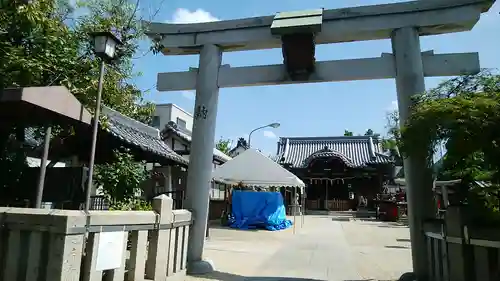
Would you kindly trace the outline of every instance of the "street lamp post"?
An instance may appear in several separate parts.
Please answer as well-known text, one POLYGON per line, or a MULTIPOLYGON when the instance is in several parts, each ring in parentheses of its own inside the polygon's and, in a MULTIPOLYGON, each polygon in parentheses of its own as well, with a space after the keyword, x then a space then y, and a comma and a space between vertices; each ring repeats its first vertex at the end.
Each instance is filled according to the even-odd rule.
POLYGON ((256 132, 255 131, 269 127, 273 128, 277 128, 280 127, 280 123, 273 123, 263 126, 257 128, 253 130, 249 133, 248 142, 248 147, 250 148, 251 143, 251 139, 252 133, 256 132))
POLYGON ((118 38, 110 32, 96 32, 91 34, 94 45, 94 51, 97 57, 101 58, 100 75, 98 85, 98 90, 96 102, 96 106, 93 119, 93 131, 91 143, 91 150, 90 154, 88 176, 86 194, 85 211, 88 212, 90 207, 90 198, 93 185, 93 173, 94 167, 96 146, 101 104, 102 91, 105 68, 105 63, 111 61, 115 56, 117 44, 118 45, 122 44, 118 38))

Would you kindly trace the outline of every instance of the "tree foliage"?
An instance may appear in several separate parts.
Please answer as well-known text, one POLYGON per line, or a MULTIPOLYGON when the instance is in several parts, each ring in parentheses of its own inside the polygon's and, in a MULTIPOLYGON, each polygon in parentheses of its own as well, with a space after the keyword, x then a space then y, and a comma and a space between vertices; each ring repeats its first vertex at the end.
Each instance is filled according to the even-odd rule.
POLYGON ((140 195, 142 190, 142 185, 149 176, 149 172, 147 172, 144 165, 146 163, 136 163, 131 154, 130 155, 126 149, 123 149, 114 151, 114 158, 112 162, 96 166, 96 176, 95 183, 103 188, 103 192, 110 204, 110 209, 121 210, 127 210, 148 208, 146 204, 141 200, 137 199, 137 195, 140 195))
POLYGON ((221 137, 216 143, 215 147, 220 151, 226 154, 227 155, 229 155, 229 150, 230 152, 233 141, 229 139, 225 139, 221 137))
MULTIPOLYGON (((103 104, 140 121, 148 122, 153 110, 152 104, 142 101, 143 92, 132 82, 137 75, 132 68, 133 55, 137 52, 139 41, 145 33, 140 23, 142 19, 139 13, 139 0, 79 0, 76 8, 82 12, 75 14, 75 10, 67 0, 37 0, 28 5, 22 0, 2 1, 2 8, 0 12, 0 71, 0 88, 63 85, 90 111, 94 111, 100 66, 99 60, 94 57, 92 41, 89 34, 96 31, 112 31, 124 42, 117 50, 116 60, 108 66, 104 77, 103 104)), ((2 186, 14 184, 21 175, 25 162, 26 149, 19 138, 12 137, 14 133, 6 130, 0 137, 4 143, 0 159, 0 167, 10 167, 9 177, 2 177, 2 186)), ((108 176, 107 184, 115 184, 113 188, 121 191, 121 183, 116 182, 116 178, 124 181, 127 169, 105 169, 111 165, 97 170, 105 174, 99 176, 102 182, 104 175, 108 176)), ((133 159, 120 153, 115 164, 127 167, 133 164, 133 159)), ((69 128, 60 128, 52 131, 56 134, 69 128)), ((117 198, 123 196, 118 193, 117 198)))
POLYGON ((349 131, 350 130, 345 130, 344 132, 344 136, 353 136, 353 132, 349 131))
POLYGON ((143 34, 135 6, 127 0, 83 0, 79 5, 85 8, 87 12, 77 18, 71 26, 65 23, 66 16, 72 11, 67 1, 45 0, 37 0, 27 6, 19 0, 7 1, 0 14, 0 70, 3 75, 0 78, 0 88, 60 85, 66 86, 90 111, 94 109, 99 73, 99 61, 94 58, 89 33, 94 31, 113 30, 125 44, 116 51, 118 58, 114 64, 107 68, 103 93, 103 103, 131 117, 145 121, 151 116, 152 108, 150 104, 143 104, 142 93, 134 84, 128 82, 137 75, 132 70, 132 55, 137 49, 138 40, 143 34))
POLYGON ((396 165, 401 166, 403 165, 402 158, 399 151, 399 142, 401 141, 401 137, 399 119, 399 113, 396 109, 394 111, 387 113, 386 120, 387 137, 384 137, 381 142, 382 149, 389 154, 390 157, 395 161, 396 165))
POLYGON ((436 88, 415 98, 415 105, 411 115, 401 132, 401 149, 407 155, 428 155, 428 162, 432 164, 432 155, 437 145, 444 142, 447 153, 443 160, 441 176, 449 178, 458 178, 463 180, 463 187, 467 189, 474 180, 486 180, 492 183, 492 187, 467 190, 465 202, 482 202, 476 208, 488 207, 490 211, 499 213, 500 188, 500 151, 499 147, 500 139, 500 131, 497 126, 500 122, 500 76, 487 72, 481 72, 480 74, 460 77, 452 79, 441 84, 436 88))

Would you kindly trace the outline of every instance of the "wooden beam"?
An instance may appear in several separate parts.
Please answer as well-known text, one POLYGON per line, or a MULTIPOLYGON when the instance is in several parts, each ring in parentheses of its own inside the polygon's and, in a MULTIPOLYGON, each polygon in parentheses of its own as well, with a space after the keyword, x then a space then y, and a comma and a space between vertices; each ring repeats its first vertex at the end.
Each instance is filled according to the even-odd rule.
MULTIPOLYGON (((316 62, 316 71, 308 81, 292 81, 288 79, 284 65, 272 65, 241 67, 221 67, 219 71, 218 84, 220 88, 251 86, 277 85, 301 83, 332 82, 384 79, 396 78, 393 54, 384 54, 380 57, 374 58, 342 60, 316 62)), ((453 76, 479 73, 480 69, 478 53, 461 53, 432 55, 432 52, 423 52, 423 64, 425 76, 431 77, 453 76)), ((196 89, 197 72, 195 68, 194 71, 165 73, 158 73, 157 86, 158 91, 171 91, 192 90, 196 89)))
MULTIPOLYGON (((316 43, 320 44, 385 39, 390 38, 392 31, 396 29, 408 26, 418 27, 421 36, 432 35, 470 30, 480 18, 481 13, 487 11, 496 0, 442 0, 438 1, 417 1, 336 9, 324 11, 323 18, 322 31, 317 34, 316 43)), ((200 47, 205 44, 215 44, 219 46, 225 51, 236 51, 275 48, 281 48, 281 42, 279 36, 272 36, 270 29, 275 16, 266 16, 261 17, 196 24, 182 24, 148 23, 148 37, 153 38, 159 38, 164 46, 163 55, 181 55, 199 53, 200 47)))

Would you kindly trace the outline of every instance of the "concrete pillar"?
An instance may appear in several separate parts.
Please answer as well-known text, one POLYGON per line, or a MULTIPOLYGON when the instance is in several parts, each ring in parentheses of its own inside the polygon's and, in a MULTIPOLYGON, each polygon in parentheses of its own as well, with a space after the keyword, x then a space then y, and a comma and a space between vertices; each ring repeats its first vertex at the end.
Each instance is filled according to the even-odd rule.
MULTIPOLYGON (((166 280, 168 270, 169 256, 169 245, 171 232, 170 229, 157 229, 151 233, 151 238, 149 242, 149 248, 147 252, 148 256, 145 268, 146 279, 159 280, 166 280)), ((155 212, 160 215, 159 224, 166 224, 173 223, 173 219, 174 219, 172 211, 173 206, 173 202, 171 198, 163 194, 153 198, 152 207, 155 212)))
POLYGON ((195 105, 191 147, 186 190, 186 209, 192 211, 194 222, 191 229, 189 237, 187 257, 187 272, 193 274, 202 274, 211 272, 213 269, 211 262, 202 260, 208 216, 210 185, 211 187, 213 152, 215 140, 215 133, 219 88, 217 82, 219 69, 221 64, 222 54, 221 50, 216 45, 206 45, 202 47, 200 55, 199 67, 197 80, 195 105))
MULTIPOLYGON (((432 204, 432 190, 433 182, 432 173, 427 164, 427 155, 419 155, 406 158, 404 160, 405 177, 407 185, 408 213, 409 218, 413 265, 414 272, 419 280, 427 280, 428 275, 426 238, 423 229, 423 220, 434 216, 432 204)), ((392 44, 396 70, 396 83, 399 111, 400 124, 403 125, 410 115, 410 108, 412 104, 412 96, 425 92, 425 86, 421 52, 418 32, 416 28, 410 27, 406 27, 400 29, 394 30, 392 36, 392 44)))
POLYGON ((173 196, 172 192, 174 191, 173 184, 172 166, 168 166, 166 170, 165 177, 165 187, 167 191, 168 192, 169 192, 171 198, 173 198, 173 196))

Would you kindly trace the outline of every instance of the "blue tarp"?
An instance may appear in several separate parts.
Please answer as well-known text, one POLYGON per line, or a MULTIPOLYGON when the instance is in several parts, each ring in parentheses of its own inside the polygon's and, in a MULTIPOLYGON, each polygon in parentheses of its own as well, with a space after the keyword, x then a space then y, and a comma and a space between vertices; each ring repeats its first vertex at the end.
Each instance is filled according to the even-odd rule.
POLYGON ((292 224, 292 222, 286 218, 286 214, 281 193, 277 192, 265 192, 243 191, 233 191, 232 196, 232 216, 229 221, 229 226, 233 228, 244 229, 250 229, 261 228, 273 231, 289 228, 292 224))

